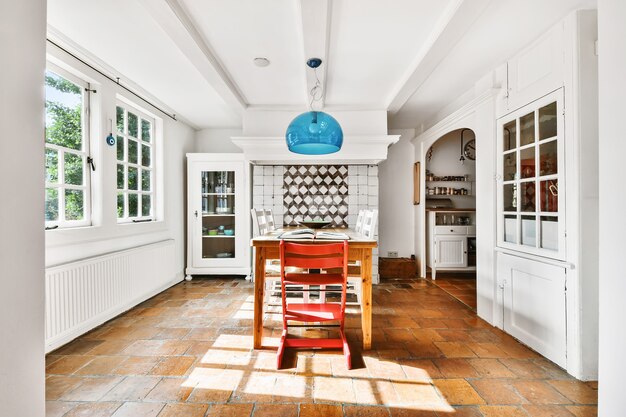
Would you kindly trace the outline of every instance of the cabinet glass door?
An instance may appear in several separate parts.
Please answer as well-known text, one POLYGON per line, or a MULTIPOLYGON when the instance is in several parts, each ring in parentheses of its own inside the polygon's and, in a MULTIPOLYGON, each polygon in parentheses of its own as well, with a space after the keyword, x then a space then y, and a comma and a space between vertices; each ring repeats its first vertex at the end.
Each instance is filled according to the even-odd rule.
POLYGON ((201 230, 201 259, 231 259, 236 257, 236 232, 235 215, 236 211, 235 188, 235 171, 209 171, 201 170, 200 175, 201 220, 200 224, 201 230))
POLYGON ((499 182, 498 193, 498 246, 508 247, 516 250, 554 257, 562 257, 564 253, 564 183, 563 169, 564 161, 562 91, 558 90, 499 120, 498 125, 499 182))

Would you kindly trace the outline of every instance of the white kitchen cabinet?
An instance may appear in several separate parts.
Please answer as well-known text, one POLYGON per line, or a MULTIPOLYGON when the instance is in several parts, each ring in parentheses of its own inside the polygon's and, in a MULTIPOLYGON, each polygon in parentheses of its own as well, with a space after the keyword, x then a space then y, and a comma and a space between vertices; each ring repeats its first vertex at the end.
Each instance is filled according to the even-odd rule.
POLYGON ((465 234, 460 235, 435 235, 435 250, 436 268, 450 268, 467 267, 467 238, 465 234))
POLYGON ((460 272, 476 270, 476 240, 475 213, 473 209, 462 210, 456 209, 441 209, 439 210, 429 210, 427 220, 428 224, 427 233, 427 266, 431 268, 432 279, 436 279, 437 270, 455 271, 460 272))
POLYGON ((187 209, 188 232, 187 265, 186 272, 188 281, 194 274, 203 275, 221 274, 250 276, 250 252, 249 245, 250 235, 249 208, 248 165, 240 154, 187 154, 188 168, 188 202, 187 209))

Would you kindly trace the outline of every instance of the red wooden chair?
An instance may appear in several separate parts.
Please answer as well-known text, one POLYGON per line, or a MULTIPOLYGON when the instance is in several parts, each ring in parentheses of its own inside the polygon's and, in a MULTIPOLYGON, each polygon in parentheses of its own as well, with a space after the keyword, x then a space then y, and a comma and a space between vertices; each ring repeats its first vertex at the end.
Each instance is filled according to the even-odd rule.
POLYGON ((348 243, 308 244, 300 244, 281 241, 280 248, 282 299, 283 330, 277 353, 277 368, 280 369, 285 348, 299 348, 342 349, 347 362, 348 369, 351 369, 351 356, 344 329, 346 298, 348 255, 348 243), (286 285, 341 285, 341 303, 288 303, 286 296, 286 285), (297 339, 288 337, 288 321, 296 321, 305 323, 335 321, 339 321, 340 338, 319 338, 297 339), (292 273, 284 270, 288 267, 294 267, 310 269, 321 269, 338 268, 342 273, 292 273))

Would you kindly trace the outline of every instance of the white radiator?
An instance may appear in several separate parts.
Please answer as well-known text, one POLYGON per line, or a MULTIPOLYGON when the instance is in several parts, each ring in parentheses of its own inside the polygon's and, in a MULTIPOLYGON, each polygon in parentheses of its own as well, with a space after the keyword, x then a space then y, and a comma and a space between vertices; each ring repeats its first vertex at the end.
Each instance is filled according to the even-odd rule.
POLYGON ((175 240, 165 241, 47 268, 45 273, 46 323, 46 353, 57 348, 174 284, 182 279, 182 275, 176 277, 175 264, 175 240))

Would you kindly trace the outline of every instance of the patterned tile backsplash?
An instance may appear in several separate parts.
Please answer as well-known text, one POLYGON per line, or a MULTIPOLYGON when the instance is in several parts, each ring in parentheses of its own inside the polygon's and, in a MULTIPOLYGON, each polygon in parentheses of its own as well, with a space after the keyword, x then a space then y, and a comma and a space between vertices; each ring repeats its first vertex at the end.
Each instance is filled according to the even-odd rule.
POLYGON ((326 220, 331 221, 334 227, 347 227, 348 205, 348 186, 347 181, 348 167, 344 165, 314 166, 293 165, 285 167, 283 177, 283 225, 295 226, 299 220, 326 220))
MULTIPOLYGON (((322 219, 332 221, 336 227, 354 227, 359 210, 370 209, 378 209, 378 167, 363 165, 287 165, 283 166, 253 166, 253 207, 273 210, 275 224, 284 226, 295 225, 297 220, 315 220, 322 219)), ((375 250, 373 278, 377 278, 377 250, 375 250)))

